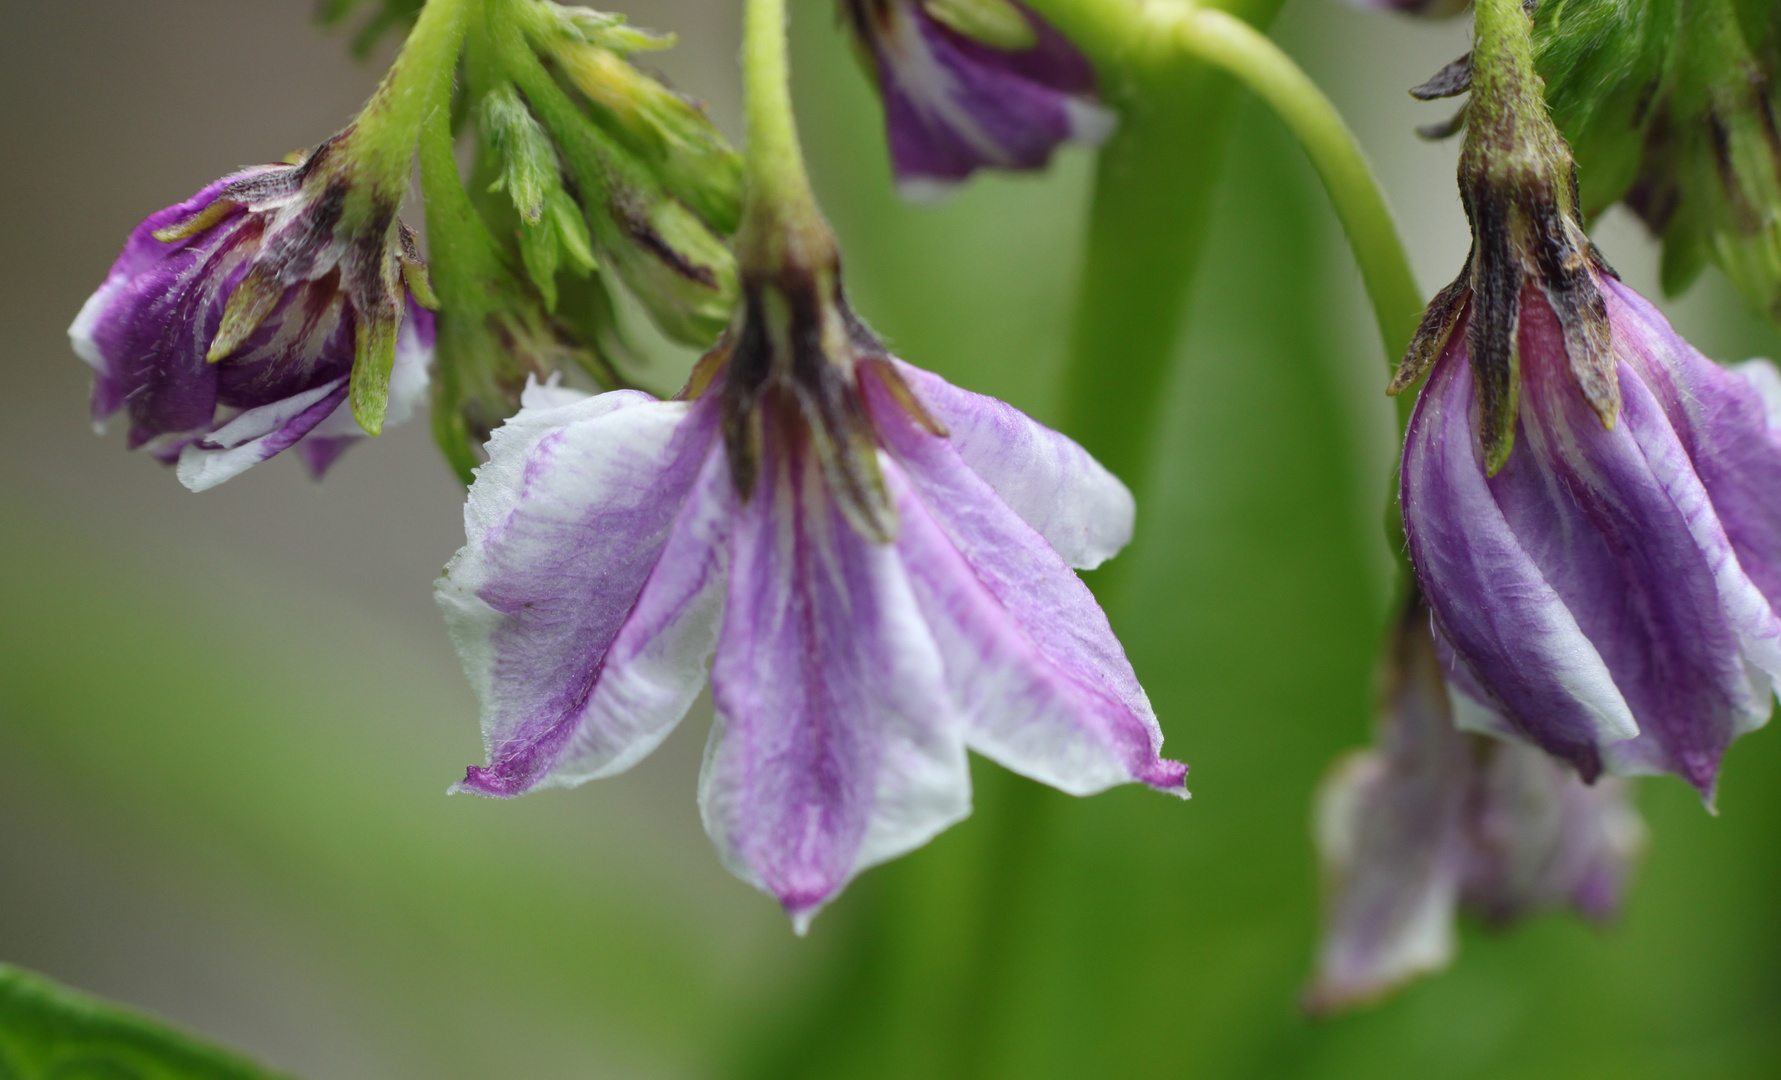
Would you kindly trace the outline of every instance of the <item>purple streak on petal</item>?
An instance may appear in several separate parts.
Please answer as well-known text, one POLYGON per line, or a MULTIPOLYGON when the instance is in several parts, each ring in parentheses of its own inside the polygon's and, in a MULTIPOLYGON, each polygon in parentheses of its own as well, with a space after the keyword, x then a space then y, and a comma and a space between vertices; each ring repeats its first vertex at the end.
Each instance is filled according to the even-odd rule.
POLYGON ((185 445, 180 451, 178 476, 182 484, 194 492, 206 490, 224 482, 297 443, 339 408, 349 393, 348 377, 342 376, 328 384, 246 411, 208 434, 185 445))
POLYGON ((896 547, 865 541, 847 524, 810 461, 768 451, 760 488, 736 516, 727 607, 711 677, 718 716, 701 779, 701 807, 706 826, 728 867, 778 898, 800 928, 861 869, 914 848, 969 812, 969 782, 964 751, 943 682, 941 657, 916 605, 896 547))
MULTIPOLYGON (((433 314, 418 306, 409 296, 404 322, 399 330, 384 422, 386 430, 409 419, 427 398, 435 335, 433 314)), ((365 436, 349 405, 344 403, 294 446, 293 450, 313 478, 319 480, 345 450, 365 436)))
POLYGON ((950 441, 967 465, 988 483, 999 498, 1037 531, 1073 568, 1093 569, 1122 549, 1132 536, 1136 504, 1130 491, 1077 443, 997 399, 965 391, 920 368, 896 360, 896 370, 935 418, 948 429, 950 441))
POLYGON ((1745 572, 1769 600, 1771 607, 1781 606, 1781 433, 1769 420, 1769 406, 1753 379, 1713 363, 1676 335, 1662 315, 1636 293, 1614 280, 1605 280, 1604 289, 1619 353, 1638 373, 1664 411, 1692 462, 1745 572))
POLYGON ((877 59, 893 165, 900 181, 956 182, 983 166, 1028 169, 1044 166, 1057 144, 1070 139, 1096 142, 1112 131, 1112 115, 1093 103, 1094 73, 1084 57, 1055 28, 1023 8, 1038 38, 1030 49, 1005 51, 974 41, 937 22, 916 3, 865 4, 856 21, 865 26, 877 59))
POLYGON ((1599 746, 1637 734, 1638 728, 1603 659, 1526 549, 1492 493, 1495 482, 1513 482, 1516 459, 1528 457, 1527 447, 1519 444, 1497 481, 1487 483, 1474 432, 1474 390, 1462 332, 1457 329, 1421 393, 1407 431, 1401 474, 1401 502, 1411 559, 1439 626, 1477 685, 1490 689, 1488 705, 1516 722, 1518 728, 1549 751, 1572 762, 1588 777, 1599 771, 1599 746))
POLYGON ((553 784, 569 785, 621 773, 646 756, 674 729, 707 681, 707 665, 715 648, 727 577, 731 521, 737 509, 726 458, 720 447, 713 446, 681 507, 644 589, 607 651, 597 681, 548 777, 553 784))
POLYGON ((1186 766, 1158 757, 1164 739, 1146 696, 1094 596, 1056 552, 965 463, 956 447, 920 428, 873 378, 867 378, 868 399, 886 443, 901 466, 885 470, 898 498, 903 529, 896 543, 947 664, 947 680, 970 725, 966 739, 973 748, 1009 768, 1073 794, 1090 794, 1117 783, 1136 781, 1183 795, 1186 766))
POLYGON ((700 403, 658 402, 637 391, 616 391, 555 408, 523 410, 494 433, 488 444, 489 461, 479 469, 465 509, 467 543, 448 566, 435 591, 469 677, 480 695, 489 766, 469 769, 460 789, 493 796, 515 796, 540 785, 562 786, 551 770, 580 728, 584 709, 611 644, 648 581, 686 495, 707 459, 715 436, 715 394, 700 403))
POLYGON ((1699 479, 1661 406, 1630 363, 1619 369, 1623 408, 1616 428, 1605 430, 1576 387, 1563 352, 1557 320, 1543 301, 1531 295, 1522 301, 1522 436, 1526 443, 1490 485, 1513 528, 1607 664, 1642 733, 1637 740, 1615 748, 1609 759, 1616 771, 1674 771, 1709 793, 1723 752, 1753 712, 1768 715, 1770 689, 1753 687, 1745 659, 1772 673, 1781 673, 1781 624, 1740 568, 1699 479))

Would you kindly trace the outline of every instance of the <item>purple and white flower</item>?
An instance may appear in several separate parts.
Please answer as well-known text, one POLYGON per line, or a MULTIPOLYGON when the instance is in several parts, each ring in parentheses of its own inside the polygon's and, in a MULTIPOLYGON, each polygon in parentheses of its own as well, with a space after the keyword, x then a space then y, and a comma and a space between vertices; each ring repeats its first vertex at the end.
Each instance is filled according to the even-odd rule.
POLYGON ((1411 419, 1403 457, 1401 498, 1411 556, 1432 607, 1462 707, 1458 720, 1472 729, 1530 740, 1574 764, 1580 774, 1675 772, 1711 796, 1722 755, 1732 740, 1769 720, 1781 659, 1781 432, 1770 420, 1781 379, 1765 360, 1732 371, 1710 362, 1675 334, 1661 314, 1616 279, 1600 278, 1621 402, 1616 424, 1607 428, 1575 383, 1560 321, 1537 288, 1522 294, 1519 318, 1519 418, 1514 449, 1494 477, 1485 468, 1477 426, 1478 397, 1466 333, 1455 332, 1437 360, 1411 419))
POLYGON ((348 401, 356 363, 381 351, 389 355, 387 423, 404 421, 426 393, 433 342, 433 320, 403 284, 429 296, 409 231, 394 220, 394 208, 371 209, 372 221, 352 228, 349 185, 325 165, 336 138, 298 164, 254 167, 214 182, 189 199, 153 214, 134 230, 106 280, 86 303, 68 332, 75 352, 94 369, 92 411, 96 424, 122 410, 129 415, 128 445, 179 465, 178 478, 193 491, 212 487, 291 446, 318 477, 348 444, 365 434, 348 401))
POLYGON ((1474 238, 1467 266, 1431 303, 1390 389, 1397 393, 1427 375, 1409 423, 1402 457, 1400 499, 1408 548, 1457 697, 1460 726, 1533 743, 1571 764, 1586 782, 1600 774, 1678 773, 1711 801, 1722 757, 1734 738, 1768 721, 1781 664, 1781 438, 1770 425, 1762 390, 1776 380, 1766 365, 1735 372, 1716 366, 1678 337, 1658 312, 1616 278, 1584 231, 1571 152, 1551 122, 1532 61, 1530 17, 1515 0, 1490 0, 1477 8, 1459 186, 1474 238))
POLYGON ((876 79, 883 99, 891 159, 900 192, 916 200, 943 194, 979 168, 1034 169, 1045 166, 1058 144, 1068 141, 1097 145, 1115 128, 1116 116, 1097 101, 1095 72, 1087 60, 1058 30, 1016 0, 841 0, 845 16, 876 79))
POLYGON ((1595 922, 1616 914, 1633 861, 1643 846, 1646 829, 1630 799, 1630 782, 1608 777, 1590 786, 1533 746, 1467 735, 1456 728, 1426 609, 1417 602, 1402 621, 1387 667, 1377 747, 1341 758, 1324 784, 1318 801, 1317 832, 1326 890, 1326 927, 1306 1007, 1324 1013, 1376 1000, 1419 975, 1445 968, 1455 954, 1455 919, 1462 910, 1497 926, 1543 911, 1568 906, 1595 922))
POLYGON ((1012 408, 892 358, 833 291, 754 285, 733 329, 704 360, 680 401, 624 390, 586 397, 555 387, 529 387, 521 411, 494 433, 465 510, 467 539, 436 590, 461 656, 482 701, 488 765, 471 768, 455 790, 505 797, 620 774, 656 748, 710 680, 717 713, 698 787, 703 820, 727 867, 778 899, 799 929, 859 871, 918 847, 970 811, 967 747, 1033 779, 1081 796, 1132 780, 1183 796, 1185 766, 1159 758, 1162 736, 1151 707, 1101 609, 1071 567, 1096 567, 1130 540, 1134 509, 1130 492, 1076 444, 1012 408))

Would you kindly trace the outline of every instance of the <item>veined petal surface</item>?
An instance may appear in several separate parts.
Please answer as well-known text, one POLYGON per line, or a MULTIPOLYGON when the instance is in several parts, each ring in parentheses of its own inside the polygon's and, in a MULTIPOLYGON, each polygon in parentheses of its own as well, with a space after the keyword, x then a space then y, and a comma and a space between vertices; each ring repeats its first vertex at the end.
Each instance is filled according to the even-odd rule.
POLYGON ((552 408, 524 409, 494 433, 465 509, 467 544, 449 564, 435 591, 467 671, 481 700, 489 766, 469 769, 461 788, 486 795, 513 796, 541 785, 562 786, 579 781, 600 767, 581 759, 563 776, 553 772, 571 746, 586 757, 587 706, 611 645, 645 588, 682 506, 714 445, 715 415, 712 405, 657 401, 637 391, 615 391, 552 408))
POLYGON ((897 371, 931 414, 948 429, 951 444, 967 465, 988 483, 998 497, 1046 540, 1070 566, 1084 570, 1098 567, 1132 540, 1136 503, 1130 490, 1075 441, 1035 421, 1025 413, 994 398, 960 389, 937 375, 897 360, 897 371))
POLYGON ((929 631, 897 547, 866 540, 850 527, 825 489, 816 462, 786 455, 766 461, 759 490, 736 514, 727 609, 711 675, 717 716, 700 781, 700 803, 706 827, 727 867, 777 898, 799 929, 860 870, 918 847, 969 811, 969 775, 939 648, 929 631))
POLYGON ((895 466, 886 468, 887 483, 896 491, 903 525, 896 544, 947 665, 947 681, 966 720, 969 745, 1004 766, 1072 794, 1088 795, 1119 783, 1136 781, 1184 795, 1185 766, 1159 758, 1163 738, 1152 708, 1106 618, 1088 588, 1055 550, 1008 506, 966 462, 950 440, 925 432, 878 388, 870 400, 895 466))

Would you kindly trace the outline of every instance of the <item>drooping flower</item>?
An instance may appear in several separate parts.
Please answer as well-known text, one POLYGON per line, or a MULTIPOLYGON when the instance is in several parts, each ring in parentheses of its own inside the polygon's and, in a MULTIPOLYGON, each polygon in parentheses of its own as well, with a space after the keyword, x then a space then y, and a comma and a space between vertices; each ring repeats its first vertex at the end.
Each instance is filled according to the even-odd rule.
POLYGON ((1158 757, 1163 735, 1105 615, 1071 567, 1095 567, 1128 542, 1134 517, 1131 493, 1075 443, 1000 402, 965 391, 896 359, 848 309, 833 268, 748 281, 744 310, 677 401, 622 390, 591 397, 533 387, 520 413, 494 434, 466 507, 467 544, 448 566, 437 593, 482 706, 489 765, 470 769, 457 789, 503 797, 618 774, 652 751, 681 719, 709 676, 717 712, 699 784, 703 818, 726 866, 777 898, 800 928, 860 870, 915 848, 969 812, 968 748, 1056 788, 1081 796, 1133 780, 1182 795, 1185 767, 1158 757))
POLYGON ((95 369, 92 409, 96 422, 127 409, 130 422, 128 444, 179 465, 178 476, 192 490, 203 491, 292 446, 318 477, 348 443, 365 433, 349 401, 356 366, 382 369, 389 400, 374 410, 383 423, 405 420, 426 391, 433 336, 431 316, 415 303, 415 295, 430 297, 410 232, 395 219, 395 206, 355 207, 349 168, 337 160, 338 135, 295 164, 254 167, 214 182, 186 201, 153 214, 135 229, 107 279, 87 302, 69 331, 75 352, 95 369))
POLYGON ((1767 721, 1781 659, 1781 446, 1752 377, 1715 366, 1680 339, 1654 309, 1614 277, 1581 229, 1568 151, 1547 118, 1527 52, 1527 19, 1514 0, 1481 2, 1461 188, 1475 239, 1467 269, 1433 301, 1393 387, 1399 391, 1428 373, 1406 436, 1400 498, 1410 556, 1433 615, 1455 689, 1469 702, 1460 724, 1534 742, 1592 779, 1604 768, 1620 773, 1675 772, 1710 797, 1722 755, 1734 737, 1767 721))
POLYGON ((904 196, 925 199, 945 192, 979 168, 1032 169, 1043 167, 1061 142, 1099 143, 1112 133, 1116 116, 1097 101, 1095 73, 1087 60, 1064 35, 1017 0, 842 0, 842 10, 883 98, 892 166, 904 196))
POLYGON ((1446 967, 1455 953, 1455 920, 1462 910, 1498 927, 1545 910, 1569 906, 1594 922, 1616 914, 1632 861, 1643 845, 1645 831, 1625 780, 1605 778, 1589 786, 1534 747, 1467 734, 1456 729, 1426 607, 1413 603, 1399 627, 1385 670, 1377 748, 1346 755, 1331 771, 1318 800, 1317 830, 1326 888, 1326 926, 1307 1008, 1326 1013, 1378 999, 1414 977, 1446 967))

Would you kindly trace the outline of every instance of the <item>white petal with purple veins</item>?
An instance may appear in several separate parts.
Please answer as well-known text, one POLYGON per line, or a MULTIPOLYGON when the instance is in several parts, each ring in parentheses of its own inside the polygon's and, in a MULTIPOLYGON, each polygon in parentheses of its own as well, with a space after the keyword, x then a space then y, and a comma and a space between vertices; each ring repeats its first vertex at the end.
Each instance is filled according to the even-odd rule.
POLYGON ((969 773, 946 688, 940 651, 929 633, 896 548, 862 539, 846 524, 812 468, 764 487, 736 516, 727 611, 711 676, 717 715, 700 781, 701 814, 723 861, 738 875, 777 897, 799 929, 860 870, 918 847, 969 812, 969 773))
POLYGON ((1131 491, 1077 443, 997 399, 966 391, 927 371, 899 361, 896 369, 935 418, 947 427, 952 444, 968 466, 987 482, 998 497, 1039 533, 1073 568, 1094 569, 1121 550, 1132 538, 1136 505, 1131 491))
POLYGON ((219 485, 291 446, 324 422, 330 414, 344 408, 349 383, 345 376, 256 409, 247 410, 208 435, 183 447, 179 455, 177 477, 190 491, 199 492, 219 485))
POLYGON ((553 773, 565 749, 582 736, 588 701, 611 644, 646 586, 688 492, 706 459, 715 432, 713 411, 683 402, 659 402, 637 391, 616 391, 548 409, 524 409, 494 433, 465 508, 467 544, 448 566, 435 592, 480 701, 490 766, 471 770, 462 788, 489 795, 516 795, 541 784, 559 787, 586 777, 553 773))
POLYGON ((676 519, 650 578, 607 652, 589 700, 550 774, 550 783, 568 786, 621 773, 645 757, 677 726, 707 681, 707 666, 716 644, 727 577, 731 518, 736 508, 725 455, 713 448, 676 519))
POLYGON ((1114 784, 1137 781, 1182 795, 1185 767, 1158 757, 1163 737, 1146 695, 1093 595, 1060 556, 969 467, 950 439, 934 437, 880 399, 881 432, 897 459, 885 467, 886 480, 897 497, 903 526, 896 542, 946 662, 949 686, 967 720, 969 745, 1009 768, 1073 794, 1090 794, 1114 784))

